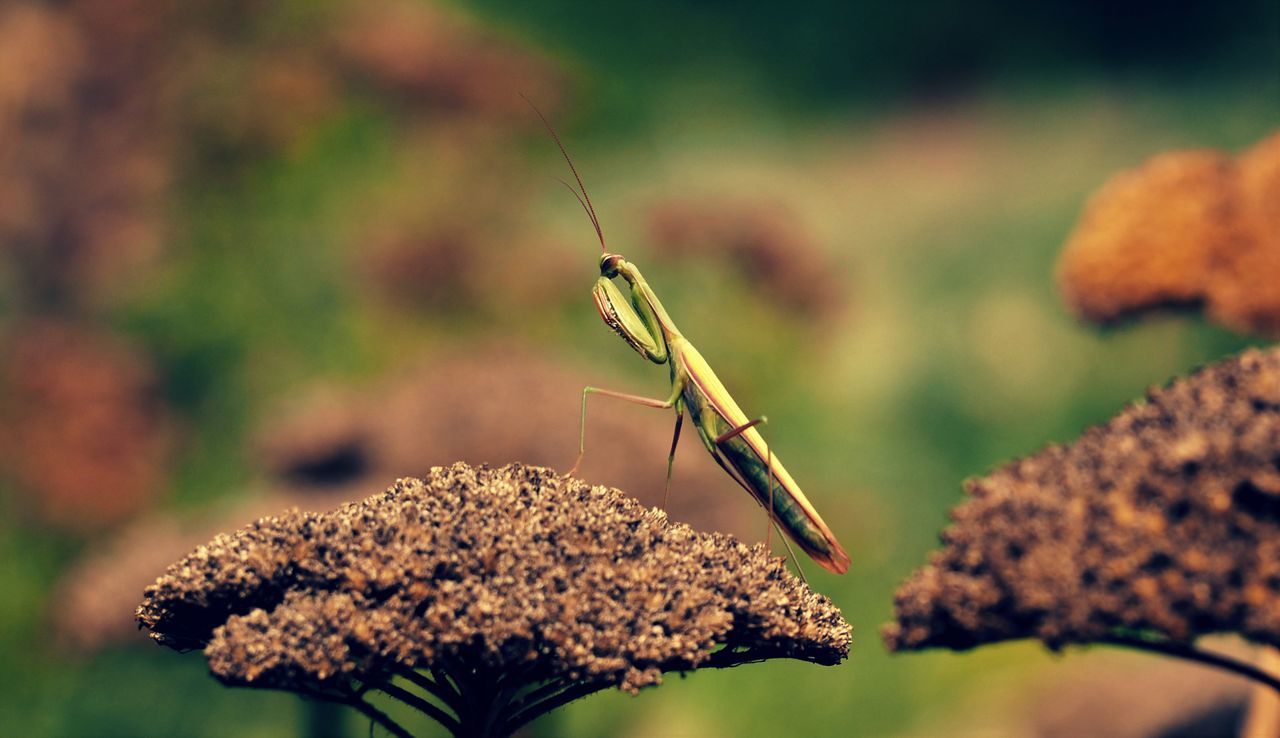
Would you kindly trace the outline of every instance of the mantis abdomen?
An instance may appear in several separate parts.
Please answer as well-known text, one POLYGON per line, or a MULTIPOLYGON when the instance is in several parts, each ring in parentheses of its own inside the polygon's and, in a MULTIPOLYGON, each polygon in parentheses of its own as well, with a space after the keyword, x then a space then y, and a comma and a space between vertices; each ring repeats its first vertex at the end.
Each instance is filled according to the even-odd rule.
POLYGON ((706 448, 769 513, 788 535, 812 558, 825 568, 836 573, 846 572, 851 560, 794 480, 754 426, 719 441, 723 436, 747 425, 748 420, 702 357, 688 341, 678 341, 670 347, 680 366, 677 371, 687 377, 682 389, 682 399, 706 448))

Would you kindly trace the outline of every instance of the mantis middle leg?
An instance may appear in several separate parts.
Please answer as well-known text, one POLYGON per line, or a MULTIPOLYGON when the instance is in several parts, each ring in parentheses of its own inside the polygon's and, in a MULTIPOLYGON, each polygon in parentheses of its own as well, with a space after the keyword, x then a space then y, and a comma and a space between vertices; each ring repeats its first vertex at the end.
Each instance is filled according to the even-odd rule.
POLYGON ((677 414, 672 443, 669 454, 667 466, 667 471, 664 486, 662 509, 666 511, 669 496, 669 492, 672 475, 674 458, 680 435, 684 416, 683 410, 677 407, 677 414))
MULTIPOLYGON (((574 464, 564 476, 573 476, 577 471, 585 455, 585 430, 588 396, 593 393, 624 400, 639 405, 661 409, 669 409, 675 407, 676 400, 679 395, 678 387, 670 398, 663 400, 589 386, 583 389, 581 406, 579 455, 574 464)), ((678 418, 676 432, 676 438, 673 442, 671 456, 674 458, 675 440, 678 440, 680 421, 678 418)), ((668 481, 670 477, 671 461, 669 458, 668 469, 668 481)))

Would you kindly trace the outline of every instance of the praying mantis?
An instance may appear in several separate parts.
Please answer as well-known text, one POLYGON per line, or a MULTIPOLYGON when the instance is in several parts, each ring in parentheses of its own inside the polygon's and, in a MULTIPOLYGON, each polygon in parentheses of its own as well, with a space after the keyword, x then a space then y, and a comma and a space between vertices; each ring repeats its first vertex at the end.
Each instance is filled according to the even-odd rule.
POLYGON ((651 398, 589 386, 583 389, 579 457, 566 476, 575 474, 585 455, 587 397, 594 393, 649 407, 672 410, 677 414, 667 468, 667 488, 669 492, 673 461, 686 411, 695 426, 704 445, 718 465, 766 510, 771 521, 823 568, 840 575, 848 570, 849 556, 756 428, 766 418, 748 419, 695 346, 681 333, 636 265, 607 249, 601 226, 581 178, 558 135, 542 113, 529 101, 569 164, 579 189, 561 181, 575 196, 590 218, 603 252, 599 265, 601 275, 592 290, 593 301, 603 321, 645 359, 655 364, 669 364, 672 393, 665 399, 651 398), (629 301, 613 280, 620 279, 629 287, 629 301))

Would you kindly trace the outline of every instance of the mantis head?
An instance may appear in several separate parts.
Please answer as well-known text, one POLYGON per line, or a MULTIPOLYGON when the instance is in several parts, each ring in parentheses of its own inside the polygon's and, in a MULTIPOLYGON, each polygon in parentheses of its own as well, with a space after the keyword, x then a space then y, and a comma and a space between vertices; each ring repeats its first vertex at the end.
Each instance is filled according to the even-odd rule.
POLYGON ((602 277, 608 278, 612 278, 618 275, 621 266, 625 261, 624 257, 618 254, 613 254, 605 252, 602 256, 600 263, 600 270, 602 277))
MULTIPOLYGON (((613 282, 612 278, 620 275, 626 262, 622 255, 605 253, 600 260, 601 275, 592 290, 592 297, 598 312, 605 323, 635 350, 651 362, 661 364, 667 360, 666 344, 653 320, 646 321, 636 310, 626 296, 613 282)), ((624 273, 623 278, 630 281, 624 273)))

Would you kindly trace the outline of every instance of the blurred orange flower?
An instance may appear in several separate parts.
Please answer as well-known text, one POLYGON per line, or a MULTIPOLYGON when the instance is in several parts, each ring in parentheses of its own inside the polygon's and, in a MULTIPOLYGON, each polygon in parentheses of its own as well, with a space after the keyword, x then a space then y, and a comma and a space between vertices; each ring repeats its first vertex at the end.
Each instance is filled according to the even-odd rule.
POLYGON ((1084 319, 1105 323, 1148 310, 1174 306, 1203 307, 1211 319, 1236 330, 1280 336, 1280 134, 1273 135, 1237 158, 1209 150, 1171 152, 1159 155, 1137 169, 1117 175, 1094 196, 1063 251, 1058 267, 1058 281, 1067 303, 1084 319))

